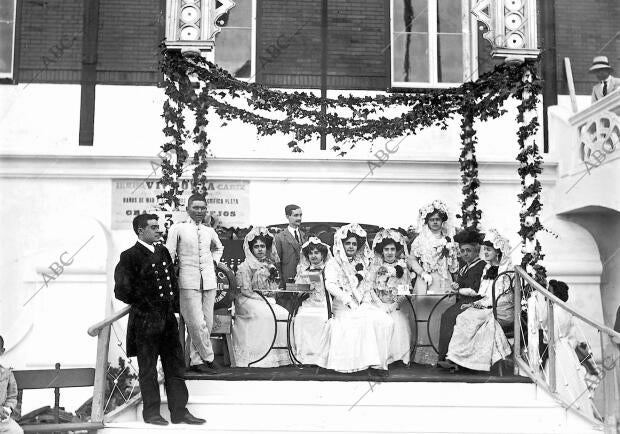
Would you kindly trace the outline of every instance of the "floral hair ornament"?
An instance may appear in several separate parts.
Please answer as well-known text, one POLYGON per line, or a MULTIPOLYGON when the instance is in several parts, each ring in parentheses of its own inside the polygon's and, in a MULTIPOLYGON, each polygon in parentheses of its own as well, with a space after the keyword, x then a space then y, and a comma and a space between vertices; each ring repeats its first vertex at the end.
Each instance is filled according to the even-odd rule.
POLYGON ((483 242, 488 242, 492 244, 493 248, 500 251, 502 254, 501 264, 503 264, 510 260, 511 248, 509 240, 501 235, 496 229, 489 229, 485 234, 483 242))
POLYGON ((312 244, 315 245, 322 245, 328 248, 329 250, 329 245, 328 245, 320 240, 318 237, 312 236, 311 238, 310 236, 306 242, 302 244, 301 249, 303 249, 307 247, 312 244))
POLYGON ((433 213, 440 212, 444 213, 448 219, 443 223, 442 232, 444 235, 451 236, 453 235, 452 227, 451 218, 448 206, 444 202, 440 200, 435 200, 420 208, 419 212, 418 221, 418 225, 417 232, 420 233, 427 227, 426 221, 426 217, 433 214, 433 213))
MULTIPOLYGON (((302 252, 309 246, 316 246, 321 245, 326 248, 326 255, 323 259, 323 264, 325 264, 332 259, 330 248, 327 244, 322 242, 318 237, 312 236, 300 247, 302 252)), ((297 274, 301 273, 311 267, 310 261, 306 257, 306 255, 302 253, 300 256, 300 261, 297 267, 297 274)))
MULTIPOLYGON (((273 239, 273 237, 266 227, 258 226, 252 229, 244 238, 243 248, 245 256, 245 261, 247 262, 251 269, 256 269, 262 266, 260 261, 255 257, 249 244, 257 237, 260 236, 273 239)), ((265 259, 275 264, 280 262, 276 249, 272 245, 271 248, 267 249, 267 254, 265 259)))
POLYGON ((408 245, 407 246, 408 239, 405 237, 398 231, 392 229, 382 228, 375 236, 372 249, 375 253, 375 261, 381 262, 383 261, 382 254, 375 251, 377 247, 384 239, 390 239, 401 245, 403 249, 399 254, 399 256, 404 256, 405 258, 409 256, 408 245))

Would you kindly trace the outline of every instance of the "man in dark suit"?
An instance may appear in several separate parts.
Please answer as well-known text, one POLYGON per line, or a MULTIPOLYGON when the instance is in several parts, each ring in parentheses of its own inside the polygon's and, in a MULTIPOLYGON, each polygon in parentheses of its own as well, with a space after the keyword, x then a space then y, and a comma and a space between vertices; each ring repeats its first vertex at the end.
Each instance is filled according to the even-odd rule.
POLYGON ((486 264, 479 256, 480 249, 480 245, 482 238, 481 234, 474 230, 467 229, 455 235, 454 240, 459 244, 460 256, 460 266, 455 280, 452 284, 452 289, 456 295, 456 300, 454 305, 449 307, 442 315, 440 325, 440 333, 438 349, 438 360, 441 362, 445 361, 446 356, 456 321, 457 316, 464 311, 460 308, 464 304, 470 303, 479 298, 476 294, 479 289, 483 271, 486 264))
MULTIPOLYGON (((302 210, 298 205, 290 204, 285 207, 285 214, 289 224, 287 228, 275 235, 275 247, 280 259, 280 264, 281 288, 285 287, 286 283, 294 279, 296 275, 296 269, 300 259, 300 252, 301 246, 306 240, 306 235, 300 230, 300 226, 302 219, 302 210)), ((276 297, 277 303, 291 311, 293 307, 293 294, 278 294, 276 297)))
POLYGON ((136 244, 122 253, 114 274, 116 298, 131 305, 127 331, 127 356, 137 356, 139 371, 138 376, 143 403, 143 417, 145 422, 156 425, 165 425, 169 424, 160 414, 160 397, 156 366, 160 355, 164 374, 164 382, 172 423, 203 424, 207 422, 190 414, 186 407, 188 400, 188 393, 183 376, 185 368, 178 330, 178 324, 174 313, 178 311, 178 287, 170 255, 164 246, 154 244, 160 237, 158 218, 155 214, 142 214, 133 219, 133 228, 138 237, 136 244))

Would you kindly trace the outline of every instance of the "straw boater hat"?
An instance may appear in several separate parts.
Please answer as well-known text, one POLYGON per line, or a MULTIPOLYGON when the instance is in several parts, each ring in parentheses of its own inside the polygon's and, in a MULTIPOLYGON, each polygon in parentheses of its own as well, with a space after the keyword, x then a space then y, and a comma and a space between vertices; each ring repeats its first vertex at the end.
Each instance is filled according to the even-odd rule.
POLYGON ((607 56, 598 56, 593 59, 593 61, 592 65, 589 69, 589 72, 593 72, 599 70, 606 69, 610 70, 614 69, 610 66, 607 56))

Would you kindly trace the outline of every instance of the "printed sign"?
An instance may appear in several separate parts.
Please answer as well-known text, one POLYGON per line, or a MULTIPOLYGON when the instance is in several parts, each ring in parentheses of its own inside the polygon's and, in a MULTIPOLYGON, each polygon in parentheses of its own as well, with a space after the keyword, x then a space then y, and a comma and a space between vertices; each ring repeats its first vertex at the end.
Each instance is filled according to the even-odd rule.
MULTIPOLYGON (((144 213, 157 211, 157 195, 162 192, 162 185, 155 180, 116 179, 112 181, 112 229, 131 229, 132 220, 137 215, 144 213)), ((244 227, 249 226, 249 181, 233 180, 210 180, 207 185, 207 205, 209 212, 219 220, 222 227, 244 227)), ((175 217, 185 215, 185 207, 187 199, 191 193, 190 180, 182 180, 182 187, 185 192, 181 198, 181 204, 175 217)))

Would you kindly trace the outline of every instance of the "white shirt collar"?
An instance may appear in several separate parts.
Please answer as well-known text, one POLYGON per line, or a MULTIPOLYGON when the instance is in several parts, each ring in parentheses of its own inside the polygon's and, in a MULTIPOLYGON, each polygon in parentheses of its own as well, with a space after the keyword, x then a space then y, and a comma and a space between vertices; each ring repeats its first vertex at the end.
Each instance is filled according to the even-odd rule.
POLYGON ((295 237, 295 231, 297 231, 299 235, 299 230, 298 228, 294 228, 289 225, 288 227, 287 227, 292 236, 295 237))
POLYGON ((608 87, 609 85, 612 77, 610 74, 604 81, 603 79, 601 83, 607 83, 608 87))
POLYGON ((138 238, 138 242, 147 248, 152 253, 156 252, 155 251, 155 247, 152 245, 150 245, 139 239, 138 238))

